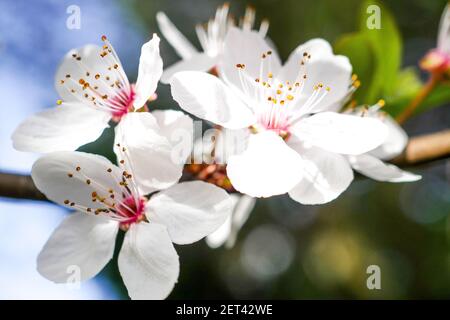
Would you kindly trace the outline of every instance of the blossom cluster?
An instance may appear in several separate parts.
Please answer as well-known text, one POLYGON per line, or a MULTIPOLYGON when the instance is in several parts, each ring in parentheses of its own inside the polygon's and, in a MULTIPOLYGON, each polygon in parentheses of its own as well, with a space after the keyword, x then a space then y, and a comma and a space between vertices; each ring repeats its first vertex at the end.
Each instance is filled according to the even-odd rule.
POLYGON ((354 178, 354 171, 378 181, 399 182, 417 181, 421 177, 384 162, 402 153, 408 141, 407 133, 383 110, 384 100, 372 106, 346 107, 359 82, 347 57, 334 54, 330 44, 322 39, 312 39, 298 46, 283 65, 272 42, 267 39, 268 22, 264 21, 255 29, 255 12, 249 8, 238 26, 230 17, 228 5, 223 5, 207 24, 195 29, 204 52, 199 52, 161 11, 156 15, 160 30, 183 60, 164 70, 157 35, 142 46, 136 83, 130 83, 117 54, 106 36, 102 36, 102 45, 89 45, 68 51, 56 73, 55 86, 60 98, 55 107, 36 114, 22 123, 12 136, 15 148, 22 151, 43 153, 32 167, 32 178, 37 187, 51 200, 74 211, 56 229, 38 256, 37 269, 43 276, 57 283, 66 282, 68 266, 77 265, 81 270, 81 280, 90 279, 100 272, 113 256, 117 233, 121 230, 126 233, 118 258, 119 269, 131 299, 163 299, 169 295, 178 279, 179 260, 173 244, 190 244, 206 237, 210 247, 233 246, 239 230, 248 218, 257 198, 288 194, 293 200, 306 205, 320 205, 334 200, 348 188, 354 178), (206 163, 186 163, 198 141, 193 141, 193 121, 189 114, 211 123, 220 133, 203 152, 212 158, 206 163), (116 164, 99 155, 76 151, 81 146, 96 140, 108 126, 114 126, 116 164), (185 112, 174 110, 156 110, 158 81, 170 85, 172 97, 185 112), (186 138, 180 148, 179 132, 186 138))

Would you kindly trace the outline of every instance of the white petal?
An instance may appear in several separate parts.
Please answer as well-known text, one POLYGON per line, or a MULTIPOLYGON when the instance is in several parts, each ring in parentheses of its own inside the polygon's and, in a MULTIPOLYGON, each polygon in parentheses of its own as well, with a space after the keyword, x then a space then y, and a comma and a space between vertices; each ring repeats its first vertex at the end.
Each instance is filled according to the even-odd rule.
POLYGON ((216 77, 206 73, 190 71, 176 73, 172 78, 171 84, 172 96, 184 110, 202 119, 210 121, 214 123, 230 129, 237 129, 247 127, 255 123, 256 119, 251 110, 227 87, 216 77))
POLYGON ((190 155, 192 150, 193 138, 194 131, 193 126, 193 120, 187 115, 182 112, 173 110, 156 110, 151 113, 155 118, 160 129, 159 133, 165 137, 172 144, 172 159, 177 163, 185 163, 187 159, 190 155))
POLYGON ((306 73, 307 78, 303 85, 302 95, 297 101, 296 106, 300 112, 307 113, 316 113, 320 111, 330 111, 336 109, 342 100, 347 96, 351 82, 352 67, 347 57, 333 54, 331 47, 328 42, 322 39, 313 39, 300 46, 295 49, 284 66, 281 71, 280 79, 294 83, 300 74, 300 78, 306 73), (303 108, 307 99, 314 93, 314 86, 321 83, 326 87, 330 88, 326 95, 320 102, 312 108, 303 108), (305 59, 303 55, 306 51, 312 57, 305 62, 305 68, 302 69, 299 62, 305 59))
POLYGON ((277 53, 257 31, 243 30, 233 27, 228 32, 225 39, 223 56, 219 68, 220 76, 230 83, 234 85, 242 91, 244 89, 241 84, 238 70, 236 67, 237 63, 246 65, 244 71, 250 78, 254 79, 260 76, 260 67, 262 60, 262 54, 267 54, 268 50, 272 52, 264 61, 265 66, 263 70, 264 77, 271 71, 276 76, 281 67, 281 63, 277 53))
POLYGON ((109 189, 113 190, 117 197, 121 196, 123 191, 118 182, 122 176, 122 171, 107 159, 101 156, 82 152, 76 152, 62 151, 46 154, 35 162, 32 169, 32 178, 37 188, 47 196, 51 200, 60 204, 70 206, 65 201, 76 204, 73 208, 80 206, 94 209, 105 207, 98 201, 92 202, 92 193, 95 192, 101 197, 110 197, 109 189), (90 180, 90 185, 85 181, 90 180), (78 172, 76 167, 80 167, 78 172), (111 168, 111 172, 106 171, 111 168), (68 176, 71 173, 72 177, 68 176))
POLYGON ((80 276, 79 280, 83 281, 91 278, 98 274, 112 257, 114 251, 115 241, 118 230, 118 223, 103 217, 91 216, 80 212, 76 212, 65 218, 51 236, 40 253, 37 259, 37 269, 41 275, 54 282, 59 283, 69 283, 71 278, 75 276, 80 276))
POLYGON ((156 120, 153 115, 147 112, 133 112, 124 116, 116 128, 116 132, 114 150, 119 160, 119 162, 124 159, 124 163, 119 165, 133 175, 136 182, 140 189, 144 194, 152 192, 156 189, 163 189, 168 187, 177 182, 181 176, 184 162, 177 162, 178 158, 172 155, 172 146, 165 136, 162 135, 156 120))
POLYGON ((188 59, 198 52, 196 49, 184 36, 169 19, 163 12, 158 12, 156 16, 158 25, 159 28, 166 39, 168 41, 178 54, 178 55, 184 59, 188 59))
POLYGON ((383 114, 382 122, 387 126, 388 130, 388 134, 386 140, 378 147, 369 153, 379 159, 388 160, 393 158, 402 153, 406 146, 408 141, 408 137, 406 133, 393 118, 386 114, 383 114))
POLYGON ((275 133, 270 131, 263 131, 265 132, 250 135, 247 148, 242 154, 231 156, 228 161, 227 172, 232 184, 236 190, 254 197, 268 197, 285 193, 292 189, 300 180, 302 176, 302 160, 299 154, 286 145, 285 141, 275 133))
POLYGON ((178 278, 179 272, 179 260, 165 227, 157 224, 144 222, 132 225, 126 234, 118 259, 119 270, 129 294, 131 298, 137 300, 164 299, 170 294, 178 278))
POLYGON ((135 87, 136 97, 133 104, 136 109, 141 108, 156 90, 158 82, 161 77, 163 70, 163 64, 159 50, 159 45, 160 39, 155 33, 152 39, 142 46, 139 67, 138 76, 135 87))
POLYGON ((74 150, 85 144, 96 140, 108 126, 111 115, 102 111, 96 110, 79 103, 63 103, 62 105, 43 111, 32 116, 19 125, 12 136, 13 144, 16 149, 22 151, 45 153, 49 152, 67 150, 74 150))
POLYGON ((450 4, 447 4, 442 15, 440 22, 437 48, 442 51, 448 54, 450 54, 450 4))
POLYGON ((292 146, 301 154, 304 161, 303 174, 303 178, 289 193, 290 197, 296 201, 305 204, 321 204, 329 202, 338 197, 341 193, 347 189, 353 179, 353 172, 347 160, 344 156, 326 151, 316 147, 312 147, 306 148, 300 144, 296 144, 292 146))
POLYGON ((238 233, 248 219, 256 203, 256 199, 246 195, 241 195, 239 200, 236 205, 233 212, 232 219, 232 223, 230 235, 227 240, 225 246, 229 248, 233 247, 236 241, 238 233))
POLYGON ((219 228, 215 231, 206 237, 206 243, 212 248, 217 248, 224 244, 228 238, 231 232, 232 223, 232 219, 237 204, 241 196, 237 194, 230 194, 230 199, 232 203, 233 212, 219 228))
POLYGON ((387 164, 373 156, 366 154, 362 155, 356 156, 349 156, 349 160, 352 166, 355 170, 368 177, 378 181, 399 182, 410 182, 420 180, 421 176, 403 170, 391 164, 387 164))
POLYGON ((165 225, 173 242, 179 244, 187 244, 195 242, 212 233, 220 227, 231 213, 232 207, 232 203, 230 198, 226 191, 211 184, 199 181, 191 181, 178 184, 153 196, 147 204, 146 214, 149 221, 165 225))
POLYGON ((281 71, 280 78, 291 82, 297 77, 299 72, 300 62, 305 59, 304 54, 305 52, 311 55, 311 59, 308 59, 306 63, 308 67, 307 69, 309 72, 309 62, 320 61, 325 58, 328 59, 333 56, 331 45, 327 41, 323 39, 318 38, 316 39, 312 39, 303 44, 299 45, 290 55, 283 67, 281 71))
POLYGON ((301 112, 315 113, 323 111, 333 111, 342 107, 342 103, 348 95, 350 90, 352 69, 351 65, 347 57, 341 56, 330 56, 332 57, 322 59, 318 61, 314 61, 308 62, 307 70, 307 79, 302 92, 302 96, 295 105, 301 112), (329 89, 323 99, 313 107, 304 109, 303 107, 306 101, 314 92, 314 86, 320 83, 325 87, 328 87, 329 89))
POLYGON ((223 245, 226 242, 230 235, 231 231, 231 223, 232 225, 231 218, 231 214, 222 225, 215 231, 211 234, 206 237, 206 243, 207 243, 209 247, 214 249, 219 247, 223 245))
POLYGON ((388 129, 380 120, 372 118, 341 114, 330 112, 322 112, 301 120, 292 128, 292 132, 301 140, 329 151, 344 154, 351 154, 355 155, 364 153, 377 147, 385 141, 388 129))
POLYGON ((98 108, 102 103, 101 96, 106 95, 113 97, 113 92, 110 85, 118 81, 121 87, 126 90, 129 90, 130 86, 121 64, 111 44, 109 44, 111 51, 103 59, 101 55, 105 52, 103 48, 96 45, 87 45, 83 47, 69 51, 65 56, 55 75, 55 87, 62 100, 66 102, 77 102, 84 103, 94 108, 98 108), (95 93, 89 89, 83 88, 83 83, 79 81, 82 80, 89 84, 89 88, 96 88, 95 93), (94 105, 92 97, 95 97, 97 105, 94 105), (105 62, 107 58, 111 62, 105 62), (117 63, 117 67, 112 67, 117 63))
POLYGON ((200 71, 207 72, 213 68, 218 62, 218 57, 211 57, 205 53, 195 53, 194 55, 187 59, 178 62, 165 69, 161 78, 161 82, 168 84, 171 80, 174 74, 184 71, 200 71))

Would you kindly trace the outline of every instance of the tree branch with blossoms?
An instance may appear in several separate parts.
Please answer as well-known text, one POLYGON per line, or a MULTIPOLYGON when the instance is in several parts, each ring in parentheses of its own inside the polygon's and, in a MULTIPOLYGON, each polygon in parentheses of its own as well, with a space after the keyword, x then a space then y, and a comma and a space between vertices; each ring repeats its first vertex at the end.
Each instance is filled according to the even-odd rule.
MULTIPOLYGON (((450 158, 450 129, 434 133, 413 137, 409 141, 403 153, 389 162, 402 167, 408 167, 420 165, 444 159, 450 158)), ((32 180, 31 176, 27 175, 0 172, 0 197, 4 197, 18 199, 23 199, 44 201, 48 201, 45 195, 37 189, 32 180)))
POLYGON ((393 95, 392 90, 406 86, 400 84, 400 37, 388 14, 382 14, 386 28, 359 32, 358 58, 368 58, 360 53, 371 49, 377 63, 377 76, 370 79, 362 73, 363 83, 367 80, 371 89, 367 95, 355 91, 360 85, 354 56, 333 48, 325 39, 313 39, 297 47, 284 63, 273 43, 266 38, 268 25, 265 20, 255 29, 255 12, 249 8, 238 26, 229 18, 229 4, 220 7, 207 25, 196 29, 203 51, 198 51, 163 13, 156 15, 160 31, 182 59, 165 69, 159 48, 160 39, 156 33, 142 46, 136 82, 130 82, 111 43, 105 35, 101 37, 102 45, 89 45, 68 51, 54 77, 59 97, 56 106, 37 113, 21 123, 11 137, 16 150, 43 154, 33 165, 30 176, 0 172, 0 197, 50 201, 74 211, 56 228, 37 258, 37 270, 46 278, 59 284, 67 281, 67 266, 76 265, 83 269, 81 282, 97 275, 113 256, 117 233, 121 230, 125 235, 117 261, 121 276, 131 299, 164 299, 170 294, 179 276, 179 258, 172 244, 187 245, 205 238, 211 247, 232 246, 239 230, 248 218, 257 199, 287 194, 292 200, 305 205, 322 205, 334 200, 350 186, 356 172, 374 180, 398 183, 418 181, 422 176, 400 169, 450 157, 450 130, 409 138, 400 125, 418 111, 440 83, 450 75, 450 8, 446 8, 437 49, 424 58, 420 66, 431 74, 428 84, 417 81, 414 90, 393 95), (191 151, 195 158, 194 122, 192 116, 212 123, 220 134, 215 136, 211 153, 202 147, 198 171, 187 168, 191 151), (97 140, 112 122, 115 130, 113 149, 117 165, 101 155, 76 151, 82 146, 97 140), (146 103, 155 100, 159 81, 169 85, 172 98, 183 111, 148 109, 146 103), (404 102, 395 110, 395 96, 408 97, 409 104, 404 102), (240 138, 228 139, 227 132, 241 132, 240 138), (343 108, 350 98, 352 108, 343 108), (394 34, 384 42, 386 33, 394 34), (235 152, 241 141, 243 149, 235 152), (213 161, 204 160, 207 154, 213 161))

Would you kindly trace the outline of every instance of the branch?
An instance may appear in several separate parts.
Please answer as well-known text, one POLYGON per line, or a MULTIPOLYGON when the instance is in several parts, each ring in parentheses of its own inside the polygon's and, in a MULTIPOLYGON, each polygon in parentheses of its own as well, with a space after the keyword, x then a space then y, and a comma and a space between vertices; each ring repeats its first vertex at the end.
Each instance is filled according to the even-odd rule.
POLYGON ((0 196, 5 197, 21 199, 43 200, 47 200, 44 194, 41 193, 35 186, 32 180, 31 176, 14 174, 2 173, 0 171, 0 196))
POLYGON ((416 110, 429 95, 433 90, 437 84, 441 81, 442 77, 440 74, 432 74, 426 85, 422 87, 422 88, 417 95, 411 102, 404 110, 400 115, 398 115, 396 119, 399 124, 402 124, 413 115, 416 110))
MULTIPOLYGON (((412 166, 450 157, 450 129, 435 133, 411 138, 407 146, 402 154, 390 162, 400 166, 412 166)), ((25 175, 9 174, 0 172, 0 197, 6 197, 20 199, 43 200, 48 200, 35 186, 30 176, 25 175)))
POLYGON ((400 166, 411 166, 446 158, 450 156, 450 129, 448 129, 440 132, 418 136, 410 139, 408 144, 403 153, 391 161, 393 163, 400 166))

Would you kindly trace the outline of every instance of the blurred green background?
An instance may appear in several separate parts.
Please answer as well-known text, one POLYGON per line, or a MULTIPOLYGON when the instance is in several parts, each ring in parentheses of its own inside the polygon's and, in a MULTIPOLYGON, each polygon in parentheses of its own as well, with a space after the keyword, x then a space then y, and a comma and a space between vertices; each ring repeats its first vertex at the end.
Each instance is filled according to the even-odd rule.
MULTIPOLYGON (((189 246, 177 246, 182 266, 179 282, 170 297, 176 299, 231 298, 297 299, 314 298, 385 298, 389 299, 450 298, 450 162, 444 160, 411 169, 423 175, 421 182, 406 184, 381 183, 358 177, 351 187, 334 202, 321 206, 302 206, 286 197, 259 200, 249 220, 240 233, 236 246, 231 249, 210 249, 203 241, 189 246), (378 265, 381 269, 381 290, 368 290, 366 286, 368 265, 378 265)), ((232 13, 237 17, 243 14, 246 5, 250 4, 256 8, 258 23, 263 17, 270 20, 269 35, 284 60, 299 43, 319 36, 337 45, 342 35, 359 31, 362 1, 350 0, 336 1, 260 0, 256 1, 230 1, 232 13)), ((402 39, 400 67, 417 66, 417 61, 435 44, 439 18, 447 1, 409 0, 382 1, 395 19, 402 39)), ((141 28, 149 34, 158 31, 154 17, 157 11, 164 11, 184 34, 199 47, 194 30, 195 24, 207 21, 222 2, 218 1, 123 1, 123 8, 136 18, 141 28)), ((405 129, 412 135, 431 132, 450 127, 450 109, 444 104, 417 116, 406 123, 405 129)), ((160 84, 156 108, 176 107, 170 98, 168 87, 160 84)), ((179 59, 166 41, 162 39, 161 51, 166 67, 179 59)), ((105 273, 116 279, 118 289, 126 297, 115 263, 110 263, 105 273)), ((366 47, 359 55, 371 54, 366 47)), ((397 90, 413 89, 407 84, 397 90)), ((416 70, 417 76, 426 79, 425 75, 416 70)), ((390 99, 381 93, 376 98, 390 99)), ((360 90, 365 91, 365 84, 363 80, 360 90)), ((386 51, 385 59, 391 58, 386 51)))

